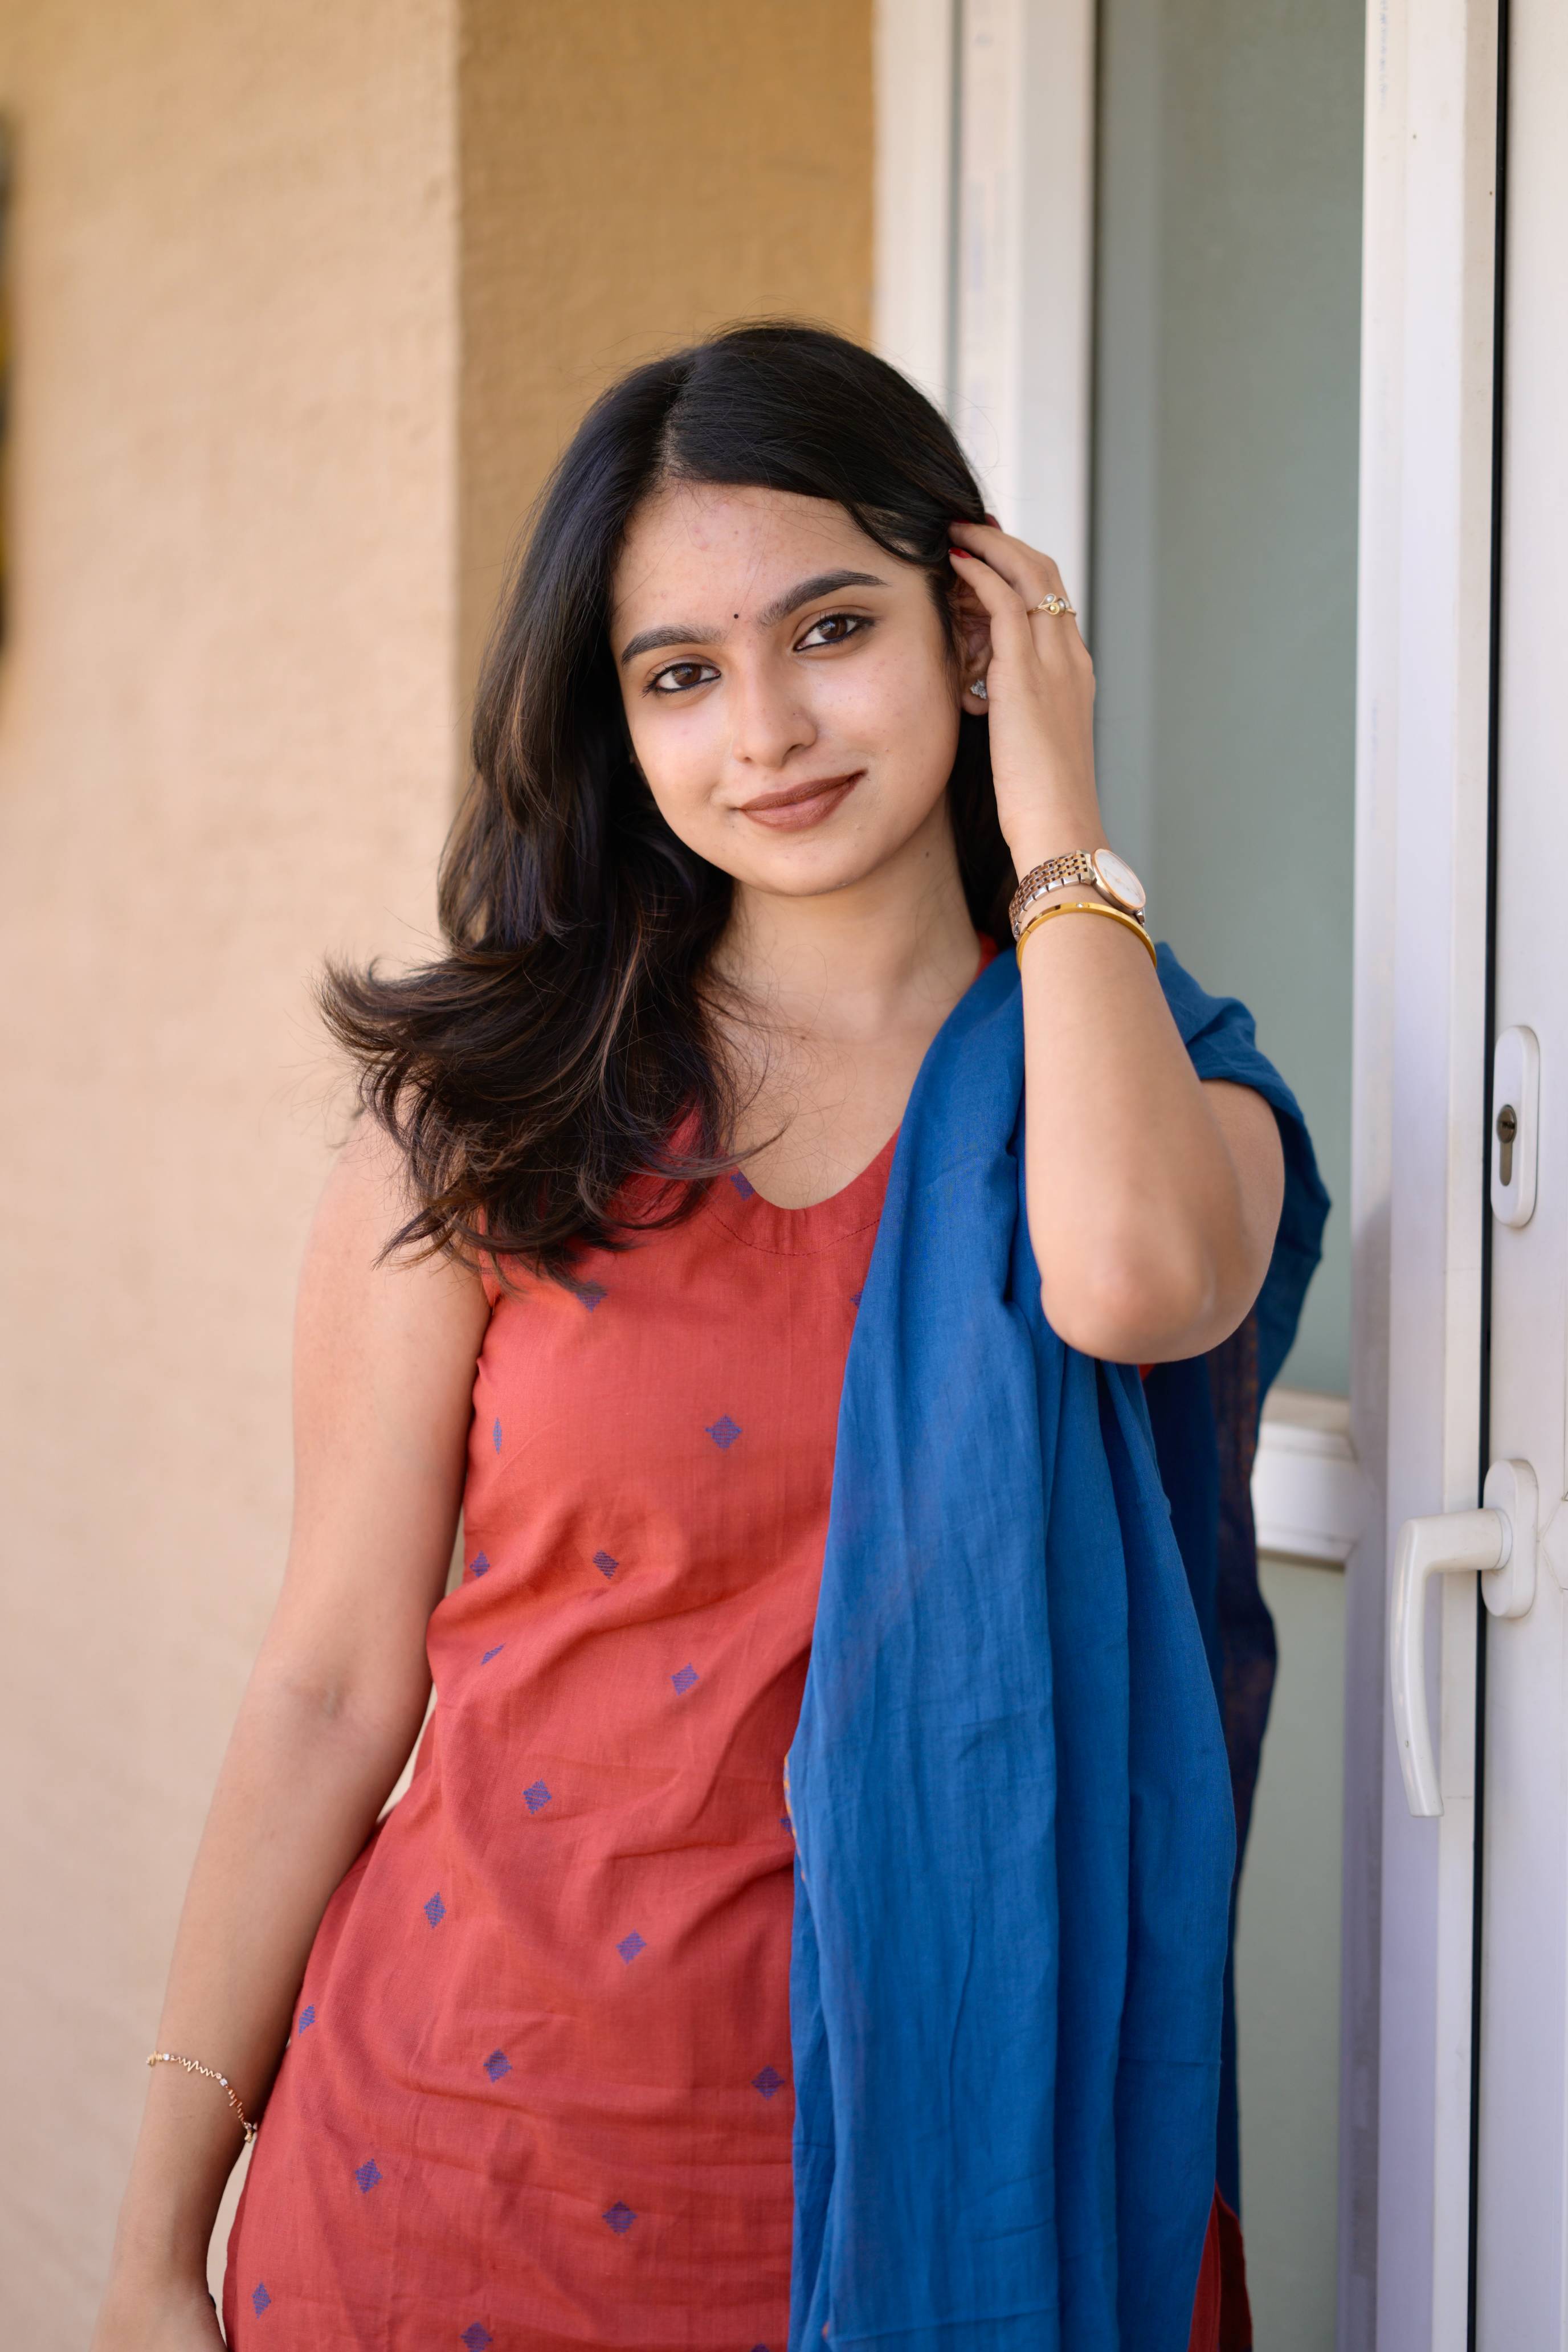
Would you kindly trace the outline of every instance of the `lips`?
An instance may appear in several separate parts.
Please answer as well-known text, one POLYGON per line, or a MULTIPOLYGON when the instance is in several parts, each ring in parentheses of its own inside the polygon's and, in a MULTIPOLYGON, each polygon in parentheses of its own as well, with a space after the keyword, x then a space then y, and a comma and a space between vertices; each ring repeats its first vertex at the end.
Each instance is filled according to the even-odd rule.
POLYGON ((804 829, 822 821, 835 810, 860 779, 864 771, 857 771, 833 777, 807 780, 775 793, 761 794, 741 807, 739 813, 773 829, 804 829))

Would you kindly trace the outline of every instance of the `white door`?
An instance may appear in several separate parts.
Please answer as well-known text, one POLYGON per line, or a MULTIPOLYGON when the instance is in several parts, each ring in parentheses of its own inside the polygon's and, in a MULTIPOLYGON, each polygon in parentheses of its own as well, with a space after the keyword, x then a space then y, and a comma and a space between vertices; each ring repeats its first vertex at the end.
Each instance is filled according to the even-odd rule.
MULTIPOLYGON (((1470 520, 1452 535, 1454 611, 1469 602, 1468 627, 1426 672, 1432 701, 1475 712, 1477 523, 1496 529, 1496 559, 1483 567, 1497 601, 1486 674, 1494 685, 1489 1020, 1481 1037, 1473 1020, 1488 911, 1475 826, 1479 742, 1459 742, 1448 835, 1466 872, 1417 910, 1424 848, 1411 836, 1394 853, 1405 923, 1427 918, 1454 972, 1447 1034, 1417 1016, 1394 1045, 1394 1074, 1447 1069, 1451 1178, 1445 1198, 1429 1171, 1392 1184, 1395 1234, 1418 1259, 1422 1222, 1447 1241, 1393 1299, 1389 1388, 1391 1497, 1421 1456, 1401 1423, 1431 1408, 1415 1367, 1401 1356, 1400 1311, 1447 1299, 1447 1326, 1430 1330, 1449 1412, 1441 1507, 1406 1522, 1395 1557, 1389 1651, 1395 1744, 1410 1814, 1389 1824, 1384 1856, 1382 2153, 1376 2345, 1557 2352, 1568 2347, 1568 927, 1560 890, 1568 867, 1568 14, 1558 0, 1515 0, 1502 18, 1504 107, 1490 107, 1489 25, 1479 9, 1449 10, 1451 120, 1468 128, 1470 204, 1455 209, 1447 259, 1456 285, 1470 289, 1468 353, 1473 364, 1495 296, 1500 302, 1497 497, 1476 495, 1481 401, 1453 403, 1452 465, 1433 467, 1428 494, 1470 520), (1501 122, 1502 276, 1495 289, 1484 241, 1493 123, 1501 122), (1484 1379, 1473 1471, 1462 1461, 1472 1371, 1484 1379), (1441 1606, 1426 1607, 1426 1570, 1440 1570, 1441 1606), (1474 1118, 1489 1050, 1491 1082, 1482 1118, 1474 1118), (1475 1315, 1469 1318, 1470 1234, 1474 1235, 1475 1315)), ((1442 244, 1418 226, 1405 251, 1442 262, 1442 244)), ((1411 53, 1436 84, 1445 62, 1435 42, 1423 60, 1411 53)))
POLYGON ((1559 0, 1514 0, 1508 37, 1494 1017, 1489 1453, 1532 1465, 1545 1528, 1532 1595, 1520 1615, 1486 1621, 1482 1692, 1476 2341, 1479 2352, 1554 2352, 1568 2340, 1568 1463, 1565 1459, 1565 1352, 1568 1349, 1568 12, 1559 0))

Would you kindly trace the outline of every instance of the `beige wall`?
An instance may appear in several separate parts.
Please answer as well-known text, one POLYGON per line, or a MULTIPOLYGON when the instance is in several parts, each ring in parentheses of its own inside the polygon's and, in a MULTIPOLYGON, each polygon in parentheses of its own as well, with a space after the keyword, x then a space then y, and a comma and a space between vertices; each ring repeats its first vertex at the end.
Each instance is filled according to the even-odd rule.
POLYGON ((550 0, 468 0, 461 56, 463 645, 470 676, 521 518, 580 413, 606 381, 635 362, 738 316, 810 316, 862 338, 869 332, 872 254, 871 0, 604 0, 564 9, 550 0))
POLYGON ((6 0, 0 11, 0 101, 18 122, 12 641, 0 662, 0 1035, 5 1124, 0 1163, 0 1468, 6 1618, 0 1651, 0 2336, 39 2352, 84 2345, 136 2116, 179 1896, 221 1746, 277 1584, 288 1512, 287 1358, 293 1272, 332 1125, 307 981, 325 948, 407 953, 430 920, 432 869, 455 786, 456 693, 518 515, 584 396, 623 362, 724 316, 788 309, 865 327, 870 265, 869 0, 542 6, 451 0, 6 0))
POLYGON ((0 675, 0 1016, 7 1142, 0 1160, 6 1634, 0 1644, 5 2031, 0 2036, 0 2336, 40 2352, 83 2345, 140 2100, 175 1911, 216 1764, 275 1588, 289 1511, 288 1352, 292 1270, 323 1164, 322 1070, 305 985, 325 946, 398 950, 428 916, 454 742, 455 182, 448 0, 8 0, 0 18, 0 99, 17 120, 13 635, 0 675))

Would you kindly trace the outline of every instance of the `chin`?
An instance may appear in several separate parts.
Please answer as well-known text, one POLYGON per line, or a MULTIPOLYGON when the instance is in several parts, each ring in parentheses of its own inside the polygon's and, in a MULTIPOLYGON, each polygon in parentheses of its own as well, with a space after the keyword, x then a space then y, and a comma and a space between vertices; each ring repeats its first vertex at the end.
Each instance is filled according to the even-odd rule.
POLYGON ((726 862, 726 870, 743 887, 795 900, 833 895, 866 883, 896 856, 902 844, 868 845, 862 838, 851 844, 797 840, 784 853, 749 858, 743 866, 726 862))

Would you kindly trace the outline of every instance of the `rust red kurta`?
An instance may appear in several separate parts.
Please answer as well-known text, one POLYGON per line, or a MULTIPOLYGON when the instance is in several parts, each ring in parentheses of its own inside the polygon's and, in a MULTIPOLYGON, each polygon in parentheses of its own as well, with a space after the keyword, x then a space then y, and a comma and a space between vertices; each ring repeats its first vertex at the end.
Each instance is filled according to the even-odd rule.
POLYGON ((823 1555, 843 1367, 891 1160, 891 1142, 845 1192, 804 1211, 774 1209, 738 1177, 714 1184, 693 1217, 622 1254, 584 1256, 575 1294, 545 1284, 498 1289, 478 1368, 464 1507, 465 1576, 430 1621, 429 1653, 438 1696, 409 1792, 384 1821, 332 1899, 316 1941, 230 2242, 224 2314, 230 2344, 249 2351, 374 2346, 377 2352, 581 2352, 584 2347, 689 2352, 784 2352, 791 2253, 793 2096, 788 1998, 794 1857, 781 1778, 804 1687, 823 1555))

